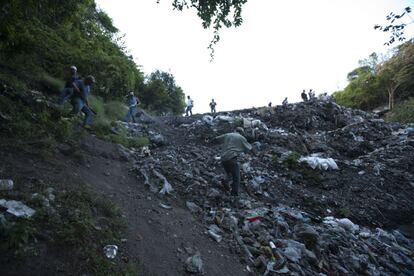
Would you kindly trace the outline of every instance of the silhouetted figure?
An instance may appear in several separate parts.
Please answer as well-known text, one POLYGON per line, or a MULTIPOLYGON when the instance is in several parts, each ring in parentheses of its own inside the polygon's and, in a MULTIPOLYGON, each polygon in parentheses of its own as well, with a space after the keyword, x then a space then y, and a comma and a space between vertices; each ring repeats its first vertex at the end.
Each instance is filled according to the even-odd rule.
POLYGON ((302 99, 304 102, 308 101, 307 95, 304 89, 301 94, 302 99))
POLYGON ((272 106, 272 102, 269 102, 268 107, 271 107, 272 106))
POLYGON ((283 106, 287 106, 288 102, 287 98, 288 100, 287 96, 283 101, 282 104, 283 106))
POLYGON ((216 106, 217 104, 214 100, 213 98, 212 100, 209 105, 210 105, 211 113, 214 114, 216 113, 216 106))

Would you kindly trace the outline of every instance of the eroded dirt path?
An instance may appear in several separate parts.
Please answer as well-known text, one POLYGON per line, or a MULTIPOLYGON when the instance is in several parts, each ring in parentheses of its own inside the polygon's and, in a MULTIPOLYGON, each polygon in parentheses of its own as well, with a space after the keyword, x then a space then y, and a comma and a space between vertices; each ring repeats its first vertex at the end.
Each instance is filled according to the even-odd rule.
POLYGON ((138 263, 144 275, 185 275, 185 260, 199 251, 203 262, 203 267, 206 275, 248 275, 237 255, 230 252, 226 244, 213 241, 207 234, 207 229, 190 212, 185 206, 185 202, 178 197, 160 197, 152 193, 144 186, 143 181, 137 178, 134 173, 130 171, 132 164, 120 161, 116 145, 109 144, 90 137, 84 141, 84 146, 88 167, 78 167, 77 173, 82 180, 98 193, 114 202, 119 207, 128 224, 126 236, 127 241, 120 246, 120 255, 133 262, 138 263), (173 209, 164 209, 159 203, 170 205, 173 209))

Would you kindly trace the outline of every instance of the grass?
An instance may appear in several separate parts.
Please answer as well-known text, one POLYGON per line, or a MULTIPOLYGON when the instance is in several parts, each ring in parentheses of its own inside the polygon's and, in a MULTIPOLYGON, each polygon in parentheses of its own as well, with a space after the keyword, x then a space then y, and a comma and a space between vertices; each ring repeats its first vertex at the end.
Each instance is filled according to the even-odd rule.
POLYGON ((8 118, 1 121, 0 130, 3 139, 8 140, 13 140, 13 143, 18 144, 21 142, 26 143, 36 143, 40 145, 44 145, 44 148, 52 149, 54 144, 58 141, 60 142, 65 141, 71 138, 73 129, 73 121, 69 121, 61 120, 59 112, 55 110, 51 110, 47 107, 40 104, 34 107, 27 106, 27 105, 20 101, 12 100, 7 97, 0 97, 0 109, 2 116, 8 118))
POLYGON ((414 98, 410 98, 410 99, 396 105, 391 115, 390 116, 390 121, 404 123, 414 123, 414 98))
POLYGON ((18 218, 11 222, 0 220, 0 255, 13 254, 12 257, 21 258, 40 255, 36 249, 39 239, 45 242, 49 247, 60 248, 68 252, 72 262, 76 263, 76 270, 80 272, 95 275, 112 275, 117 269, 119 275, 131 275, 133 264, 123 270, 114 268, 114 264, 103 255, 103 247, 108 244, 121 244, 121 234, 126 228, 126 222, 122 217, 118 208, 110 202, 96 196, 84 186, 75 185, 69 190, 65 190, 57 194, 55 200, 50 202, 51 207, 45 207, 39 197, 33 198, 27 197, 26 204, 36 210, 35 215, 28 219, 18 218))
POLYGON ((130 137, 127 130, 121 126, 117 126, 114 121, 123 119, 127 111, 127 107, 123 104, 121 102, 115 101, 104 103, 102 99, 98 97, 90 96, 90 106, 98 113, 94 117, 92 126, 95 133, 102 139, 110 141, 114 143, 120 144, 128 148, 140 148, 149 144, 149 139, 143 136, 141 137, 130 137), (116 126, 117 130, 115 134, 111 129, 116 126))

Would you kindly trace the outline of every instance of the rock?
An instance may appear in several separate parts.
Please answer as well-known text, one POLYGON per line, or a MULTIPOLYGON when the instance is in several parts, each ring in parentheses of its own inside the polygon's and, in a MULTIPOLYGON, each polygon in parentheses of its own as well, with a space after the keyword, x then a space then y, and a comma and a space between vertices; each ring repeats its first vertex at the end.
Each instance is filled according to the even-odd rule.
POLYGON ((203 264, 201 257, 200 252, 197 252, 196 254, 188 258, 187 259, 185 263, 185 267, 188 272, 193 273, 200 273, 200 274, 204 273, 203 264))
POLYGON ((188 201, 186 203, 186 207, 193 213, 198 213, 202 211, 202 209, 196 204, 192 202, 188 201))
POLYGON ((354 233, 354 232, 359 230, 359 226, 354 224, 353 222, 346 218, 342 218, 344 219, 338 219, 337 221, 338 225, 345 229, 354 233))
POLYGON ((302 241, 306 244, 308 248, 312 248, 314 246, 318 243, 319 235, 313 227, 309 225, 303 224, 296 224, 294 228, 294 233, 297 238, 301 241, 302 241))
POLYGON ((288 248, 284 248, 282 252, 283 254, 289 261, 294 262, 298 262, 301 258, 301 253, 297 248, 291 247, 286 247, 288 248))

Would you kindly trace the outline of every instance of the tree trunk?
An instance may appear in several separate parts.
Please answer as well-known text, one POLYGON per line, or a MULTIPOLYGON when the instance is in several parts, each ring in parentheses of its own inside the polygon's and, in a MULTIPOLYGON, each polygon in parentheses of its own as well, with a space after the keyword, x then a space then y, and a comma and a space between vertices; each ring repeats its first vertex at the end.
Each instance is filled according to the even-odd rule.
POLYGON ((398 83, 397 85, 393 85, 389 86, 387 90, 388 90, 389 98, 389 110, 392 111, 394 107, 395 99, 395 93, 399 85, 398 83))

